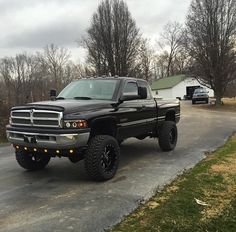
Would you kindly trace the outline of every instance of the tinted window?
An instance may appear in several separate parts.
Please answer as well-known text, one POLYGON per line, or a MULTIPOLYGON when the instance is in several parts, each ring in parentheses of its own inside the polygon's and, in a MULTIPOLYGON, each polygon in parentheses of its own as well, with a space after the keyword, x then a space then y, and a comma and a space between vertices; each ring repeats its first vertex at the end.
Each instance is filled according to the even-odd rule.
POLYGON ((138 81, 138 85, 141 87, 143 87, 147 88, 147 99, 150 99, 151 97, 151 92, 148 84, 146 83, 148 82, 142 81, 138 81))
POLYGON ((125 87, 123 93, 123 95, 138 95, 138 88, 136 83, 134 82, 128 82, 125 87))

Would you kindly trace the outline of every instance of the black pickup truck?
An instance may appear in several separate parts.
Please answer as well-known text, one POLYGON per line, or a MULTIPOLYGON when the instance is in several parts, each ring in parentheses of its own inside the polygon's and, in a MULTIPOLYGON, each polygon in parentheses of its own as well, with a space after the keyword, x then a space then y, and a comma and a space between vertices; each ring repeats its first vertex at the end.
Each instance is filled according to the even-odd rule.
POLYGON ((8 140, 12 143, 15 148, 16 159, 20 166, 28 170, 39 170, 44 168, 49 162, 52 157, 68 157, 71 162, 75 163, 84 158, 85 167, 88 174, 93 180, 107 180, 112 178, 115 174, 117 170, 119 162, 120 150, 119 145, 127 138, 134 137, 141 140, 147 137, 155 138, 159 138, 159 145, 163 151, 169 151, 175 148, 178 134, 176 124, 180 119, 180 105, 178 100, 169 101, 163 100, 157 100, 153 98, 150 88, 147 82, 143 80, 125 77, 104 77, 99 78, 87 78, 72 82, 66 87, 61 92, 57 97, 54 91, 54 100, 32 103, 23 106, 13 107, 10 113, 10 123, 6 128, 8 140))

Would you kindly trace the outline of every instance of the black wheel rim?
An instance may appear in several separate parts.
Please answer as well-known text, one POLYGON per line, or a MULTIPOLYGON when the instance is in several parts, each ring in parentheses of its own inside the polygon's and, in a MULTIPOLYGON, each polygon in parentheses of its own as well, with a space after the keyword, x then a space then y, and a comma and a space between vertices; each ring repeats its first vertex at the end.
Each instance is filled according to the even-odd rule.
POLYGON ((115 148, 112 144, 107 144, 109 145, 106 145, 103 152, 101 156, 101 165, 105 173, 109 173, 113 171, 114 170, 117 158, 117 156, 115 148))
POLYGON ((169 141, 172 145, 175 144, 176 140, 176 131, 173 127, 170 131, 169 136, 169 141))

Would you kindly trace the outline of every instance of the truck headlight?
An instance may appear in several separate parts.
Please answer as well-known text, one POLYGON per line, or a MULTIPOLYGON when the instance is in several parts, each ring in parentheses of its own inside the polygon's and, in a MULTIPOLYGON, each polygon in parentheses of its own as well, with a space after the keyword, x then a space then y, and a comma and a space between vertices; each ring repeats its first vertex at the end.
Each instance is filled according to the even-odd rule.
POLYGON ((64 122, 64 127, 67 128, 78 128, 82 129, 83 128, 87 128, 88 126, 88 124, 86 120, 67 120, 65 121, 64 122))

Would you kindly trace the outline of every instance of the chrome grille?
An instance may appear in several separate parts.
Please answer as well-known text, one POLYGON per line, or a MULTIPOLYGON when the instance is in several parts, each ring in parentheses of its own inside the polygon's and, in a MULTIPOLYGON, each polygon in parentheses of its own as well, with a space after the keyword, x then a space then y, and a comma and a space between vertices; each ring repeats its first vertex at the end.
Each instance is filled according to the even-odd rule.
POLYGON ((41 127, 53 127, 55 128, 62 127, 62 118, 63 114, 62 112, 54 111, 42 110, 31 109, 27 110, 15 110, 11 111, 11 125, 22 126, 41 127))

